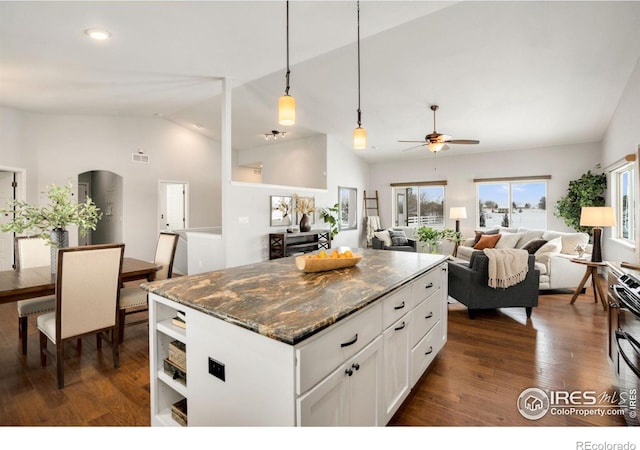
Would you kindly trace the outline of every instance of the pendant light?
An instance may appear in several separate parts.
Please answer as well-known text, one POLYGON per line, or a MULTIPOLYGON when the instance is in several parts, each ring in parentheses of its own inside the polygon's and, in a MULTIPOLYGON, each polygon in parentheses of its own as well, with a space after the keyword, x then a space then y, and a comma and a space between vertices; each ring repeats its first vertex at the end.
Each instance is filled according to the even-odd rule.
POLYGON ((360 15, 359 0, 357 2, 357 47, 358 69, 358 98, 357 121, 358 127, 354 129, 353 140, 354 149, 366 149, 367 144, 366 139, 366 130, 361 127, 361 119, 360 96, 360 15))
POLYGON ((286 56, 287 60, 286 62, 287 66, 286 77, 286 86, 284 95, 279 98, 278 107, 279 105, 279 124, 287 126, 295 124, 295 98, 289 95, 290 86, 289 85, 290 76, 289 61, 289 1, 286 1, 286 56))

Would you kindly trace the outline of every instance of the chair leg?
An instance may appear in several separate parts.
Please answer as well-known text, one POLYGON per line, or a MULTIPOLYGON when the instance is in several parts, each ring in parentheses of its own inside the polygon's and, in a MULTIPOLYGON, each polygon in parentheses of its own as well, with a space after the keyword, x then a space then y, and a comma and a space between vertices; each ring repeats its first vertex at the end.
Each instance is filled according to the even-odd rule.
POLYGON ((529 318, 531 317, 532 311, 532 307, 525 307, 526 311, 526 317, 529 318))
MULTIPOLYGON (((114 364, 114 368, 118 368, 120 367, 119 354, 119 343, 118 339, 112 339, 112 352, 114 364)), ((117 334, 114 331, 113 335, 117 334)))
POLYGON ((40 349, 40 353, 41 367, 45 368, 46 364, 46 355, 45 351, 47 347, 47 343, 48 339, 44 333, 40 331, 39 335, 40 349))
POLYGON ((97 349, 101 349, 102 347, 102 342, 101 333, 96 333, 96 345, 97 349))
POLYGON ((22 354, 26 356, 27 350, 27 343, 28 329, 27 331, 28 323, 28 316, 19 317, 19 322, 18 326, 19 336, 21 343, 22 354))
POLYGON ((118 342, 121 343, 123 342, 124 334, 125 319, 126 315, 126 310, 124 309, 119 309, 118 312, 118 324, 117 328, 118 342))
POLYGON ((56 363, 57 373, 58 387, 59 389, 64 387, 64 342, 58 342, 56 346, 56 363))
POLYGON ((474 318, 475 320, 475 310, 469 309, 468 308, 468 313, 469 319, 473 320, 474 318))

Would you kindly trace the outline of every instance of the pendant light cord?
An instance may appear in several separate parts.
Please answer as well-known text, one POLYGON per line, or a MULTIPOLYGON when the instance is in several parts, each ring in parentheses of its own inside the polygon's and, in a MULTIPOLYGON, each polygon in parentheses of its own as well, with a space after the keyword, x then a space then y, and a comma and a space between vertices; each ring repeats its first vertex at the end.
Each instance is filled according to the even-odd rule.
POLYGON ((289 1, 286 1, 286 63, 287 67, 286 76, 286 82, 285 95, 289 95, 289 91, 290 87, 289 82, 290 78, 289 59, 289 1))
POLYGON ((358 111, 357 109, 358 117, 357 122, 359 127, 361 127, 361 123, 360 92, 361 87, 360 86, 360 15, 359 0, 357 2, 357 55, 358 59, 357 63, 358 71, 358 111))

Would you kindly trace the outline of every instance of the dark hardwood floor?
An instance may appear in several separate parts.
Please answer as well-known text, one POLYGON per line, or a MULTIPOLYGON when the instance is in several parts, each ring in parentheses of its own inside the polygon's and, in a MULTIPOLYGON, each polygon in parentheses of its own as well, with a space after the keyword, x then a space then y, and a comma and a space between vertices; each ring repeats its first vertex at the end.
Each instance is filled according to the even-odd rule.
MULTIPOLYGON (((530 321, 526 321, 524 308, 499 310, 478 313, 475 320, 469 320, 465 307, 449 304, 448 343, 390 423, 395 426, 612 426, 624 425, 623 418, 607 416, 547 416, 535 422, 522 417, 516 409, 517 398, 525 388, 536 387, 541 389, 611 391, 616 381, 606 356, 606 312, 593 299, 590 291, 573 305, 569 304, 570 294, 542 295, 530 321)), ((114 370, 109 345, 97 352, 94 338, 83 339, 81 354, 71 343, 67 348, 65 362, 65 389, 56 389, 55 364, 40 368, 38 352, 38 335, 33 318, 29 325, 29 343, 26 357, 21 355, 18 341, 16 304, 0 305, 0 424, 7 426, 148 426, 150 409, 148 359, 148 330, 145 324, 127 327, 120 357, 121 367, 114 370)))

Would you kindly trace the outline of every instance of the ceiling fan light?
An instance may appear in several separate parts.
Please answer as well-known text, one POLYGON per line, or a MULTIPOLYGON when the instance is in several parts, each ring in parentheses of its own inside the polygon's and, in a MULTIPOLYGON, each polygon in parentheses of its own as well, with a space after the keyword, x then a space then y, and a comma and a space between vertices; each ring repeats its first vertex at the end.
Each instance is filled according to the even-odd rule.
POLYGON ((279 104, 279 124, 287 126, 295 124, 296 114, 296 105, 295 98, 289 95, 284 95, 279 98, 278 106, 279 104))
POLYGON ((353 137, 353 141, 354 149, 366 149, 367 143, 366 130, 360 126, 354 129, 353 137))
POLYGON ((430 143, 427 146, 430 151, 435 153, 441 151, 444 146, 446 144, 437 142, 433 143, 434 142, 430 143))

